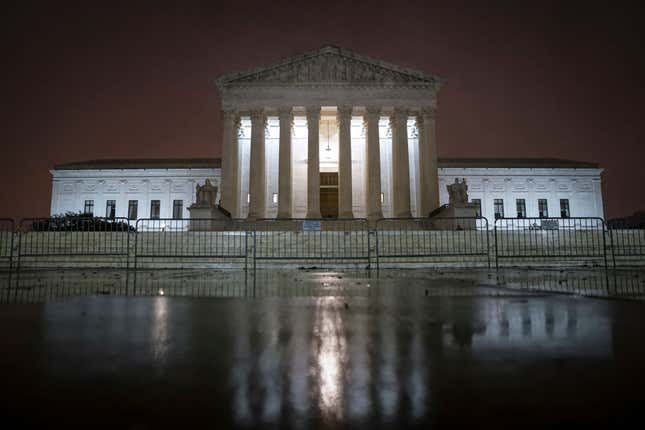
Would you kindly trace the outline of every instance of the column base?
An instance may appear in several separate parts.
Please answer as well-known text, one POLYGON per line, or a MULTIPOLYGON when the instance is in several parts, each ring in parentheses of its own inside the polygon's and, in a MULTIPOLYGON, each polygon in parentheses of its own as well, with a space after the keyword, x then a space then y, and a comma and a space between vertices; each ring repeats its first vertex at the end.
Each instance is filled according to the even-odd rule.
POLYGON ((289 219, 293 218, 292 214, 290 213, 281 213, 279 212, 276 217, 278 219, 289 219))
POLYGON ((395 218, 412 218, 411 211, 403 211, 405 212, 394 213, 393 216, 395 218))
POLYGON ((351 211, 347 212, 340 212, 338 216, 340 218, 350 218, 348 219, 354 218, 353 212, 351 211))
POLYGON ((311 219, 323 218, 320 212, 321 211, 308 211, 306 215, 306 218, 311 219))

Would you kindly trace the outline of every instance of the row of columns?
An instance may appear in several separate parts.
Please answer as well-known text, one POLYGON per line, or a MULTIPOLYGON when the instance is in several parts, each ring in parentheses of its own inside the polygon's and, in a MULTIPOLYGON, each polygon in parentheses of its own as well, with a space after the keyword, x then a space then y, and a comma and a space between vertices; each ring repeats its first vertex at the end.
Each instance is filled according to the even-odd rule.
MULTIPOLYGON (((407 128, 409 112, 404 108, 396 107, 390 117, 392 136, 392 153, 393 217, 411 217, 410 202, 410 175, 407 128)), ((420 213, 423 217, 439 206, 438 179, 435 122, 434 109, 425 109, 416 115, 419 137, 420 213)), ((250 112, 251 122, 251 142, 249 190, 250 196, 248 219, 266 218, 266 184, 265 129, 267 117, 264 110, 254 110, 250 112)), ((367 218, 371 220, 382 218, 379 120, 381 115, 381 107, 368 106, 365 111, 366 135, 365 203, 367 218)), ((222 207, 230 212, 232 217, 239 217, 239 152, 237 134, 240 119, 234 110, 224 110, 223 118, 222 190, 222 207)), ((278 112, 280 133, 279 146, 278 218, 292 218, 292 138, 293 112, 291 108, 280 108, 278 112)), ((352 203, 351 125, 352 106, 340 106, 336 109, 339 133, 339 218, 353 218, 352 203)), ((319 138, 320 106, 307 106, 306 111, 308 134, 307 199, 307 218, 320 218, 320 177, 319 138)))

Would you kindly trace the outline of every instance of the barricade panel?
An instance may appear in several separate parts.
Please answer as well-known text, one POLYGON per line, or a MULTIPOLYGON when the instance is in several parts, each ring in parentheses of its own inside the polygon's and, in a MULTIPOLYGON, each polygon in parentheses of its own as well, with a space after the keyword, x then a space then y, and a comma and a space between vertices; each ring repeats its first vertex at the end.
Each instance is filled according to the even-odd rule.
POLYGON ((605 237, 605 224, 601 218, 500 218, 494 222, 496 267, 509 266, 592 266, 607 267, 608 261, 608 249, 605 237))
POLYGON ((369 268, 371 250, 368 224, 366 219, 260 219, 254 223, 254 261, 264 266, 292 264, 319 268, 324 267, 342 267, 369 268))
POLYGON ((15 225, 13 219, 4 218, 0 218, 0 269, 5 270, 11 270, 13 266, 14 239, 15 233, 15 225))
POLYGON ((18 263, 19 268, 58 268, 81 267, 120 267, 127 268, 130 232, 134 232, 134 228, 130 226, 126 218, 102 218, 79 215, 44 218, 30 218, 21 220, 19 227, 19 242, 17 251, 18 263))
POLYGON ((481 217, 436 217, 434 218, 391 218, 378 220, 376 224, 377 256, 377 268, 398 267, 490 267, 488 224, 487 218, 481 217))

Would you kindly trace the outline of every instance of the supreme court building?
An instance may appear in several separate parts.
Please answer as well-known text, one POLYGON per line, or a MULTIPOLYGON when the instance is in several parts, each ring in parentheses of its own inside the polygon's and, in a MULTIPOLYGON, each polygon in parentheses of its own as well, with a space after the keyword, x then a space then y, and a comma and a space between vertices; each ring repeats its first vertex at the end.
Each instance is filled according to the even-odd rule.
POLYGON ((113 214, 120 216, 136 217, 187 217, 186 207, 195 202, 195 187, 207 178, 220 188, 219 203, 233 218, 277 218, 363 217, 373 220, 384 217, 424 217, 448 200, 446 186, 457 178, 466 178, 470 200, 480 204, 480 214, 488 218, 524 216, 603 216, 600 169, 597 164, 553 159, 438 159, 436 132, 437 96, 443 82, 441 78, 369 58, 341 48, 329 46, 251 70, 225 75, 215 81, 221 100, 223 127, 221 160, 100 160, 62 164, 53 168, 52 214, 83 211, 90 205, 96 215, 113 214))

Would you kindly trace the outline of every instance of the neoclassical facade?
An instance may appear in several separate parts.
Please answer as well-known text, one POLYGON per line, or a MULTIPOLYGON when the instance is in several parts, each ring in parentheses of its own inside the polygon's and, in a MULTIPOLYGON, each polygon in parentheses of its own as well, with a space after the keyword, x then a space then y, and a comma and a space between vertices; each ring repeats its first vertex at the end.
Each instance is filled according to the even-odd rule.
POLYGON ((94 215, 139 218, 188 218, 187 208, 195 201, 195 187, 208 179, 219 188, 218 203, 235 218, 357 218, 426 217, 433 210, 448 201, 446 186, 457 178, 466 180, 471 201, 480 205, 479 213, 491 222, 498 217, 537 216, 603 217, 601 170, 597 164, 555 159, 438 159, 435 127, 438 92, 443 82, 440 78, 368 58, 338 47, 326 47, 253 70, 225 75, 215 81, 221 97, 223 121, 222 158, 190 160, 99 160, 58 165, 52 171, 52 214, 93 210, 94 215))
POLYGON ((435 119, 438 92, 443 82, 440 78, 368 58, 345 49, 330 46, 248 71, 223 76, 215 81, 221 97, 223 117, 222 193, 221 206, 234 217, 263 218, 268 216, 267 208, 274 199, 278 204, 277 218, 305 217, 316 218, 323 216, 352 217, 361 216, 373 220, 384 216, 383 205, 389 205, 392 217, 408 217, 416 213, 427 214, 439 205, 435 119), (383 186, 392 188, 391 201, 385 202, 383 186), (269 193, 268 188, 276 181, 278 193, 269 193))

